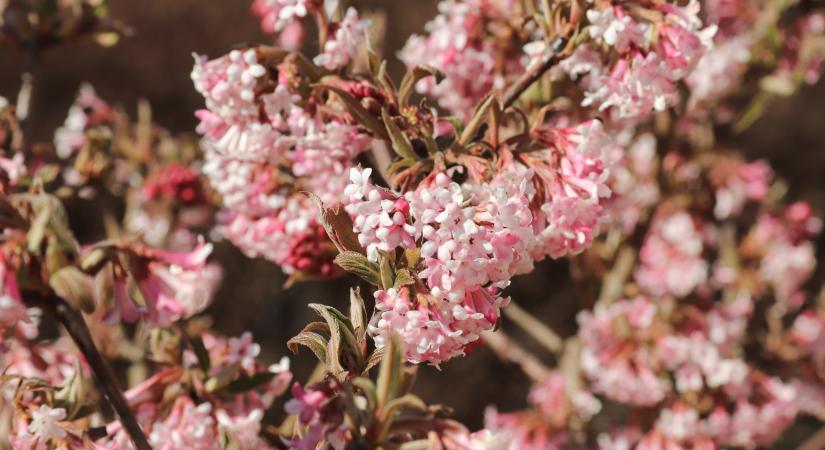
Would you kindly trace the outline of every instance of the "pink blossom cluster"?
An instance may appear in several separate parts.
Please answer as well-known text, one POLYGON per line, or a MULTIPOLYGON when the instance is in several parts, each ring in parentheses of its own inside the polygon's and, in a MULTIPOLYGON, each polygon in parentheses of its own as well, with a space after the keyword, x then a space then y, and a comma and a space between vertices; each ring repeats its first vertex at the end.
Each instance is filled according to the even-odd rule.
POLYGON ((419 92, 428 94, 438 100, 439 105, 462 119, 468 119, 477 103, 493 88, 501 88, 505 76, 516 74, 523 70, 520 51, 504 48, 500 42, 488 34, 488 22, 506 22, 506 18, 513 18, 515 2, 508 0, 443 0, 438 3, 439 14, 425 26, 426 35, 413 35, 399 54, 400 59, 410 68, 422 65, 433 66, 445 74, 445 80, 438 84, 431 77, 418 82, 417 88, 419 92))
POLYGON ((410 361, 439 363, 462 353, 465 347, 478 339, 480 332, 492 329, 499 317, 499 308, 508 302, 498 294, 512 277, 532 271, 534 262, 549 256, 556 258, 581 252, 591 244, 600 227, 607 219, 603 203, 610 194, 607 182, 609 172, 605 154, 610 142, 597 120, 574 127, 543 131, 539 149, 524 155, 520 163, 512 162, 486 183, 453 182, 448 171, 432 174, 414 190, 401 196, 374 186, 369 179, 370 170, 351 169, 350 183, 345 190, 347 201, 346 209, 353 217, 354 229, 370 260, 378 262, 382 254, 400 249, 419 248, 423 267, 417 274, 419 279, 413 286, 380 290, 375 293, 378 314, 371 329, 380 347, 389 331, 399 332, 407 346, 410 361), (542 186, 540 195, 535 184, 542 186))
POLYGON ((708 276, 708 264, 703 254, 704 244, 702 225, 687 212, 678 210, 670 213, 663 212, 653 219, 649 233, 643 244, 639 255, 640 265, 634 273, 635 279, 643 291, 654 297, 670 295, 678 298, 685 297, 705 282, 708 276))
POLYGON ((298 20, 305 17, 316 10, 317 6, 315 2, 311 0, 254 0, 252 6, 253 12, 261 18, 264 31, 270 32, 279 31, 291 21, 298 20))
POLYGON ((759 254, 759 274, 771 287, 779 308, 784 312, 797 310, 805 300, 805 294, 802 287, 812 274, 816 266, 815 248, 812 239, 821 232, 822 224, 820 219, 813 215, 810 204, 799 202, 788 206, 777 214, 765 213, 760 215, 749 237, 748 246, 759 254))
POLYGON ((247 49, 210 61, 198 56, 192 75, 196 88, 205 96, 207 109, 197 112, 201 122, 198 131, 203 134, 206 154, 203 170, 214 188, 223 197, 222 233, 248 255, 264 257, 282 266, 287 273, 304 272, 313 275, 329 275, 333 273, 328 240, 324 236, 318 220, 318 213, 304 191, 312 192, 327 204, 337 204, 345 187, 351 160, 371 146, 371 138, 359 128, 344 121, 342 115, 314 103, 317 99, 303 98, 292 91, 286 73, 279 73, 277 68, 266 68, 259 59, 261 50, 247 49))
POLYGON ((750 300, 744 299, 729 305, 716 306, 704 316, 693 314, 693 318, 681 319, 671 310, 675 305, 660 301, 659 305, 642 296, 632 300, 621 300, 607 306, 597 308, 594 313, 582 312, 579 318, 583 348, 581 356, 582 368, 594 391, 612 400, 637 406, 661 408, 653 427, 641 440, 636 448, 691 448, 698 445, 715 449, 723 446, 754 447, 771 443, 794 421, 799 411, 798 395, 794 385, 763 374, 740 358, 746 323, 751 313, 750 300), (712 405, 698 410, 689 401, 697 395, 707 396, 712 405), (701 411, 711 411, 708 416, 701 411))
POLYGON ((715 26, 704 27, 699 16, 700 3, 694 1, 683 7, 668 3, 650 4, 651 16, 658 17, 654 22, 642 21, 623 4, 610 2, 587 10, 586 15, 589 23, 588 32, 595 45, 615 53, 615 61, 608 67, 601 68, 587 78, 584 106, 594 105, 601 111, 609 110, 611 117, 618 120, 631 120, 644 119, 653 111, 661 111, 676 104, 678 98, 677 83, 691 73, 705 53, 712 47, 712 38, 716 30, 715 26))
POLYGON ((473 436, 479 436, 486 432, 496 437, 497 446, 490 447, 482 446, 469 448, 512 450, 522 449, 527 450, 551 450, 568 448, 571 443, 571 424, 577 421, 588 421, 602 410, 602 403, 589 392, 573 388, 562 372, 554 371, 550 376, 534 385, 528 394, 529 409, 520 412, 502 413, 491 407, 485 412, 485 428, 483 432, 476 432, 473 436))
POLYGON ((304 436, 296 436, 286 443, 290 449, 299 450, 312 450, 323 444, 337 450, 345 448, 346 442, 344 435, 345 429, 340 411, 340 405, 333 387, 330 383, 319 383, 305 388, 296 382, 292 388, 292 398, 283 406, 286 412, 296 417, 300 426, 305 428, 304 436))
POLYGON ((102 125, 107 125, 111 123, 113 110, 106 102, 99 97, 93 87, 87 83, 80 88, 75 101, 70 108, 64 124, 55 131, 54 140, 56 154, 63 159, 69 159, 88 143, 87 130, 102 125))
POLYGON ((740 214, 745 204, 749 201, 759 202, 765 199, 769 190, 773 175, 771 168, 765 161, 759 161, 748 163, 734 158, 728 159, 722 158, 711 170, 708 176, 715 189, 715 199, 714 214, 717 219, 724 220, 731 216, 740 214))
POLYGON ((332 24, 334 31, 330 37, 324 44, 322 51, 319 55, 314 58, 314 63, 328 70, 334 71, 343 67, 355 60, 366 39, 366 33, 369 23, 360 19, 357 10, 353 8, 349 8, 340 22, 332 24))

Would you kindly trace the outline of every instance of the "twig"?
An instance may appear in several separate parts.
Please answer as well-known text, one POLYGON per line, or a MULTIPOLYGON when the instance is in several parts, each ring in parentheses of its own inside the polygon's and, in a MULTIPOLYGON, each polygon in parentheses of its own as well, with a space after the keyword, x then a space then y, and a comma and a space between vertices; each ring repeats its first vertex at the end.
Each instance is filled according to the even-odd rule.
POLYGON ((797 450, 821 450, 825 449, 825 426, 818 431, 806 440, 797 450))
POLYGON ((37 41, 34 39, 27 44, 27 52, 25 65, 21 79, 21 85, 16 102, 16 115, 18 122, 25 133, 27 119, 29 115, 34 81, 34 71, 38 61, 39 54, 37 41))
POLYGON ((541 63, 536 65, 522 75, 506 92, 502 100, 502 110, 506 109, 510 106, 535 82, 546 72, 560 61, 562 53, 568 42, 567 38, 559 37, 554 42, 550 52, 541 63))
POLYGON ((152 450, 146 437, 118 386, 117 381, 111 369, 94 344, 91 334, 82 315, 74 308, 61 299, 55 298, 54 312, 86 359, 105 395, 118 415, 121 422, 133 441, 137 450, 152 450))
MULTIPOLYGON (((568 40, 566 37, 558 37, 553 44, 551 50, 540 64, 535 65, 519 77, 516 81, 505 93, 501 100, 501 111, 505 110, 509 107, 534 83, 550 69, 560 61, 562 57, 564 48, 567 46, 568 40)), ((484 123, 479 128, 474 140, 480 140, 488 130, 488 124, 484 123)))
POLYGON ((518 364, 526 375, 536 382, 543 381, 552 375, 551 370, 547 367, 533 355, 507 336, 502 330, 494 332, 486 332, 482 333, 482 337, 489 347, 498 357, 504 361, 518 364))
POLYGON ((508 306, 503 309, 505 316, 514 322, 539 343, 555 354, 560 353, 563 348, 563 343, 560 337, 551 329, 512 301, 508 306))
POLYGON ((612 269, 607 274, 604 278, 597 304, 602 304, 609 303, 617 299, 622 295, 624 284, 633 269, 636 257, 636 252, 631 246, 623 246, 619 250, 612 269))

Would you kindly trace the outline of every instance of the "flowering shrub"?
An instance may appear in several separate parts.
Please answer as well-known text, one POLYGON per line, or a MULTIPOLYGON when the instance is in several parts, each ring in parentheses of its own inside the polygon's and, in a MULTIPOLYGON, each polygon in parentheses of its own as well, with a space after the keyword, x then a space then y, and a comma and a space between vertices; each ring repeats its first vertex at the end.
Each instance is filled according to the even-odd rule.
MULTIPOLYGON (((137 122, 84 85, 51 143, 31 143, 23 133, 32 82, 24 82, 16 107, 0 97, 0 406, 0 447, 16 449, 397 449, 468 450, 594 448, 605 450, 764 448, 778 445, 795 422, 825 420, 825 304, 810 282, 816 268, 815 241, 823 226, 809 204, 786 199, 784 186, 767 161, 748 161, 730 146, 733 134, 750 126, 775 97, 791 95, 801 84, 817 82, 825 57, 825 12, 817 1, 694 0, 687 2, 441 0, 436 17, 398 53, 408 72, 396 80, 371 44, 380 38, 369 20, 342 2, 312 0, 255 0, 250 8, 279 45, 245 45, 222 55, 196 55, 190 78, 204 99, 195 136, 175 136, 151 121, 148 106, 141 104, 137 122), (286 344, 294 353, 307 349, 320 361, 311 379, 293 381, 288 358, 269 366, 249 331, 230 338, 216 333, 205 313, 223 281, 220 263, 210 259, 214 241, 227 240, 247 255, 274 262, 295 283, 346 277, 353 282, 348 315, 322 303, 309 306, 319 316, 286 344), (449 418, 448 408, 426 404, 411 392, 417 365, 447 365, 483 343, 534 381, 523 411, 487 410, 483 429, 474 431, 449 418), (576 331, 563 339, 509 297, 507 286, 548 258, 570 260, 578 298, 576 331), (69 212, 85 201, 99 206, 104 236, 88 236, 70 225, 69 212), (553 368, 498 329, 505 315, 555 356, 553 368), (318 30, 316 56, 297 51, 311 46, 305 30, 318 30)), ((125 28, 106 17, 105 2, 75 1, 50 8, 33 1, 1 2, 3 40, 31 51, 90 35, 106 43, 125 28)), ((804 448, 822 448, 820 432, 804 448)))

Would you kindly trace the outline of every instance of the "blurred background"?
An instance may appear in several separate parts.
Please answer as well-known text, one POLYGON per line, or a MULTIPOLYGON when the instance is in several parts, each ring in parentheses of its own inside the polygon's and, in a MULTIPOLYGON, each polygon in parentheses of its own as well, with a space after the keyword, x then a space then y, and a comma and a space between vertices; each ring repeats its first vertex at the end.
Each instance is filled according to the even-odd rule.
MULTIPOLYGON (((124 108, 134 118, 137 101, 147 99, 152 107, 154 121, 176 133, 192 133, 196 124, 193 112, 203 106, 202 97, 191 87, 192 52, 217 57, 244 43, 270 43, 249 11, 250 0, 110 0, 110 16, 129 25, 134 33, 111 48, 102 48, 91 42, 71 43, 43 53, 36 67, 29 136, 34 141, 51 141, 55 127, 61 125, 81 83, 90 82, 104 100, 124 108)), ((225 268, 224 284, 211 311, 217 330, 231 336, 249 329, 262 346, 266 361, 275 361, 288 353, 285 342, 313 319, 305 305, 314 301, 344 307, 348 301, 348 288, 358 282, 350 278, 332 282, 300 284, 289 289, 283 287, 286 278, 274 264, 261 260, 249 260, 227 243, 218 244, 215 256, 225 268)), ((789 199, 810 201, 819 216, 825 215, 825 82, 803 87, 797 96, 774 103, 766 115, 738 139, 737 146, 750 159, 768 159, 779 176, 789 181, 789 199)), ((459 358, 438 368, 421 367, 416 390, 427 402, 442 403, 454 408, 456 418, 473 428, 481 427, 485 406, 494 405, 505 412, 525 407, 528 381, 518 368, 500 362, 488 349, 479 346, 465 358, 459 358)), ((509 290, 512 299, 565 337, 575 332, 575 300, 567 263, 545 261, 533 274, 515 279, 509 290)), ((422 31, 425 23, 435 14, 437 0, 351 0, 363 12, 373 12, 385 18, 386 35, 380 49, 389 60, 391 72, 399 79, 404 69, 394 56, 411 34, 422 31)), ((12 100, 17 94, 26 57, 20 52, 0 46, 0 95, 12 100)), ((305 379, 314 366, 314 358, 307 352, 291 358, 297 379, 305 379)), ((504 321, 504 327, 551 365, 552 357, 504 321)), ((825 277, 822 265, 811 284, 817 290, 825 277)), ((825 247, 820 240, 817 252, 821 262, 825 256, 825 247)))

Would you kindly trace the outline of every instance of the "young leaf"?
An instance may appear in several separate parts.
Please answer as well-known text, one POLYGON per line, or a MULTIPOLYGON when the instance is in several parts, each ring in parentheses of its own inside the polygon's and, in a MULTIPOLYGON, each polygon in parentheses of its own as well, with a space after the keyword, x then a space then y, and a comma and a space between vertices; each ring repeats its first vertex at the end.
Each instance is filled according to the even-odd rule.
POLYGON ((360 342, 365 338, 367 327, 367 317, 365 304, 360 292, 360 288, 351 289, 350 294, 350 319, 356 335, 356 339, 360 342))
POLYGON ((395 275, 392 267, 391 260, 389 255, 384 255, 381 259, 380 267, 380 271, 381 285, 385 290, 393 287, 395 279, 395 275))
POLYGON ((94 313, 95 303, 93 298, 94 288, 94 279, 73 266, 66 266, 50 276, 49 283, 57 295, 74 307, 88 314, 94 313))
POLYGON ((458 143, 463 146, 464 146, 476 139, 476 136, 482 128, 488 118, 488 113, 491 107, 495 104, 497 105, 497 101, 494 95, 489 94, 477 107, 473 115, 462 133, 458 143))
POLYGON ((415 280, 407 269, 400 269, 396 274, 395 280, 393 284, 393 288, 398 289, 405 286, 413 284, 415 280))
POLYGON ((392 333, 383 354, 377 381, 377 402, 378 400, 379 409, 397 397, 403 363, 403 347, 398 336, 392 333))
POLYGON ((335 257, 334 262, 346 271, 353 274, 378 287, 382 287, 382 281, 379 268, 376 264, 370 261, 360 253, 349 251, 344 251, 335 257))
POLYGON ((304 331, 292 338, 287 343, 288 348, 295 354, 299 353, 297 348, 301 345, 306 347, 315 354, 315 355, 321 362, 325 362, 327 358, 327 339, 317 333, 304 331))
POLYGON ((412 161, 416 161, 418 158, 409 139, 398 126, 390 116, 385 108, 382 112, 382 118, 387 128, 392 146, 398 156, 406 160, 412 161))

